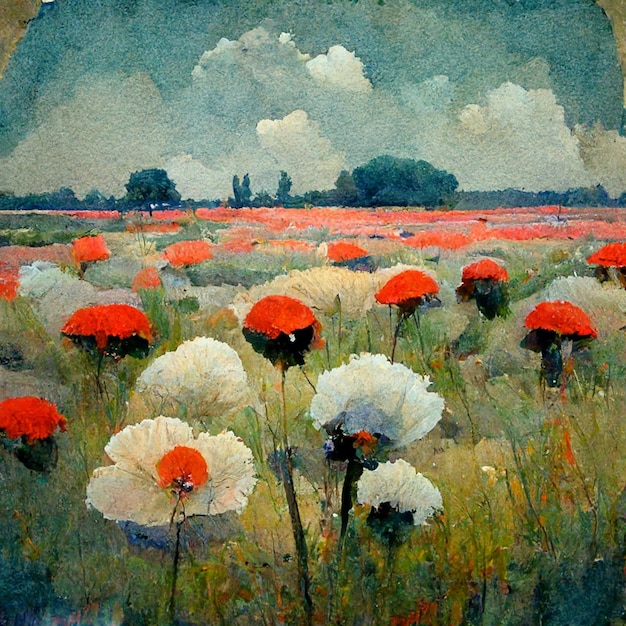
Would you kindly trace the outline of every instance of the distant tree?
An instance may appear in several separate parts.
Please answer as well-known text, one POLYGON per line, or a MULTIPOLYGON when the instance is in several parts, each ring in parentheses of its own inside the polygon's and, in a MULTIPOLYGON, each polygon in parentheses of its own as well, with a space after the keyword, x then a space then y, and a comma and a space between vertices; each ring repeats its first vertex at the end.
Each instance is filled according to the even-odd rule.
POLYGON ((286 171, 281 171, 276 194, 276 204, 280 206, 284 206, 289 204, 290 198, 290 193, 292 185, 292 180, 289 176, 286 171))
POLYGON ((251 206, 252 191, 251 191, 249 175, 246 173, 243 178, 241 186, 241 195, 242 205, 247 207, 251 206))
POLYGON ((450 203, 458 186, 456 177, 444 170, 440 170, 423 160, 418 161, 383 155, 373 159, 366 164, 355 169, 352 174, 353 179, 358 192, 358 202, 366 206, 396 205, 401 206, 424 206, 430 208, 450 203))
POLYGON ((152 210, 152 205, 163 203, 178 203, 182 197, 175 187, 175 184, 168 176, 166 171, 162 169, 145 169, 131 174, 129 181, 125 186, 127 190, 127 194, 121 201, 128 206, 138 206, 152 210))
POLYGON ((252 206, 257 207, 270 207, 274 205, 275 199, 271 194, 266 191, 262 191, 257 194, 252 201, 252 206))
POLYGON ((243 205, 242 196, 243 196, 241 183, 238 175, 234 175, 232 181, 233 197, 228 200, 230 206, 234 208, 241 208, 243 205))
POLYGON ((342 170, 335 183, 334 200, 336 205, 353 206, 358 202, 358 197, 359 193, 353 177, 347 170, 342 170))

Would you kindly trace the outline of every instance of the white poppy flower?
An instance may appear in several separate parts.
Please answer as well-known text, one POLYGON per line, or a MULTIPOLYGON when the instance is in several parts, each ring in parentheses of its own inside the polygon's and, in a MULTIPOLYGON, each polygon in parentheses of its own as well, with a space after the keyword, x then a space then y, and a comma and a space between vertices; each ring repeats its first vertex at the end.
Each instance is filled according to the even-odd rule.
POLYGON ((250 449, 230 431, 214 436, 202 433, 196 438, 190 426, 179 419, 161 416, 125 428, 110 439, 104 450, 115 464, 95 469, 87 488, 87 504, 101 512, 105 518, 117 521, 128 520, 144 526, 165 525, 193 515, 215 515, 233 510, 240 513, 247 503, 247 498, 257 482, 250 449))
POLYGON ((338 299, 341 303, 342 314, 351 317, 359 317, 375 305, 374 295, 377 282, 373 276, 366 272, 355 272, 346 268, 325 266, 310 268, 304 271, 294 270, 288 274, 279 276, 265 284, 254 286, 247 291, 236 296, 233 303, 233 308, 238 318, 242 321, 256 302, 268 295, 285 295, 298 299, 314 310, 330 315, 338 311, 338 299))
POLYGON ((417 374, 402 364, 391 364, 384 355, 363 354, 359 357, 354 356, 349 363, 320 374, 310 409, 310 414, 317 429, 324 428, 329 432, 338 426, 344 434, 353 434, 363 431, 384 436, 396 447, 404 446, 423 437, 434 428, 441 418, 444 406, 444 399, 436 393, 427 390, 430 385, 429 377, 417 374))
POLYGON ((252 395, 247 376, 237 352, 227 344, 208 337, 199 337, 184 342, 174 351, 168 352, 157 358, 140 376, 136 385, 136 390, 147 403, 159 412, 175 412, 183 406, 189 415, 196 416, 218 417, 251 403, 252 395))
POLYGON ((393 462, 380 463, 374 470, 364 469, 363 473, 357 484, 357 503, 378 508, 385 502, 400 513, 409 512, 413 513, 413 522, 415 526, 423 525, 430 516, 443 509, 443 504, 441 494, 435 486, 412 466, 401 458, 393 462))

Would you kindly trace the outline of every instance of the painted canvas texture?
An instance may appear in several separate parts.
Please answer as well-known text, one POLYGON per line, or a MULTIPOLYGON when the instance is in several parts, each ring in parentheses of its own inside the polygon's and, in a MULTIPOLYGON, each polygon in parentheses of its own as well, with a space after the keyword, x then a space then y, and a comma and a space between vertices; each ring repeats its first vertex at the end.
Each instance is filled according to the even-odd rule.
POLYGON ((624 623, 626 486, 626 143, 624 127, 626 12, 618 0, 334 0, 268 1, 51 0, 0 4, 0 624, 121 624, 563 625, 624 623))

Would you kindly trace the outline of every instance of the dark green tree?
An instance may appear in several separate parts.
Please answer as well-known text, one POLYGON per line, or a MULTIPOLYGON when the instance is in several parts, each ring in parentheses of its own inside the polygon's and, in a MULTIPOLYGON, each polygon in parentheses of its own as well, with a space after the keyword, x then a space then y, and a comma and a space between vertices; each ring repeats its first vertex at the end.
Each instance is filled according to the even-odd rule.
POLYGON ((127 190, 127 194, 122 200, 123 204, 140 207, 152 209, 152 205, 160 203, 178 203, 181 198, 180 193, 175 189, 175 184, 168 176, 166 171, 162 169, 145 169, 131 174, 129 181, 125 186, 127 190))
POLYGON ((242 206, 249 207, 251 206, 252 191, 251 191, 249 175, 246 173, 243 178, 241 186, 241 194, 242 206))
POLYGON ((238 175, 234 175, 232 181, 233 197, 228 200, 230 206, 234 208, 241 208, 243 205, 242 195, 243 196, 241 183, 238 175))
POLYGON ((334 203, 338 205, 349 206, 354 206, 358 201, 358 190, 353 177, 347 170, 342 170, 335 183, 335 190, 333 194, 334 203))
POLYGON ((358 202, 365 206, 423 206, 431 208, 451 203, 458 185, 456 177, 444 170, 439 170, 426 161, 400 158, 384 155, 373 159, 366 164, 355 169, 352 174, 353 179, 358 192, 358 202))
POLYGON ((284 206, 289 204, 291 187, 292 187, 292 180, 289 176, 286 171, 281 171, 276 194, 276 204, 280 206, 284 206))

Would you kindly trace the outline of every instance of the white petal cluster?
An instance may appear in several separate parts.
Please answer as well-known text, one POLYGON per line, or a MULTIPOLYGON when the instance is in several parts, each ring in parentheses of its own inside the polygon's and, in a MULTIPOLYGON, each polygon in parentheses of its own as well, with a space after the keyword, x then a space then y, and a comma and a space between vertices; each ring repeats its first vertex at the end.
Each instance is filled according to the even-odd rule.
POLYGON ((250 403, 252 399, 252 395, 247 376, 237 352, 227 344, 208 337, 199 337, 179 344, 175 351, 168 352, 157 358, 140 376, 136 385, 136 390, 146 402, 160 412, 176 412, 183 407, 186 415, 209 417, 216 417, 238 409, 250 403))
POLYGON ((400 363, 391 364, 385 355, 364 354, 353 357, 349 363, 321 374, 317 382, 316 393, 311 403, 310 414, 316 429, 340 424, 344 434, 353 434, 363 430, 384 435, 397 447, 404 446, 423 437, 434 428, 442 416, 444 401, 438 393, 427 391, 430 384, 429 377, 421 376, 400 363))
POLYGON ((115 464, 95 469, 87 488, 87 505, 100 511, 105 518, 117 521, 128 520, 144 526, 166 525, 171 522, 176 509, 175 521, 180 521, 183 511, 169 488, 159 487, 158 463, 165 454, 178 445, 196 449, 203 457, 208 467, 209 481, 195 488, 184 500, 184 516, 215 515, 233 510, 240 513, 247 503, 247 499, 256 484, 252 453, 248 447, 230 431, 214 436, 203 433, 195 437, 190 426, 178 419, 160 416, 125 428, 112 437, 104 450, 115 464))
POLYGON ((414 525, 423 525, 430 516, 443 509, 443 505, 441 493, 433 484, 406 461, 400 459, 393 462, 380 463, 374 470, 365 469, 357 484, 357 503, 377 507, 384 503, 389 503, 391 507, 401 512, 412 512, 414 525))
POLYGON ((375 304, 374 296, 377 283, 371 274, 364 272, 355 272, 347 268, 327 266, 310 268, 304 271, 294 270, 288 274, 279 276, 267 283, 253 287, 244 293, 238 294, 232 305, 239 320, 243 320, 254 304, 263 297, 274 294, 285 295, 298 299, 315 311, 320 311, 329 315, 338 311, 338 300, 340 301, 342 314, 351 317, 360 317, 375 304))

